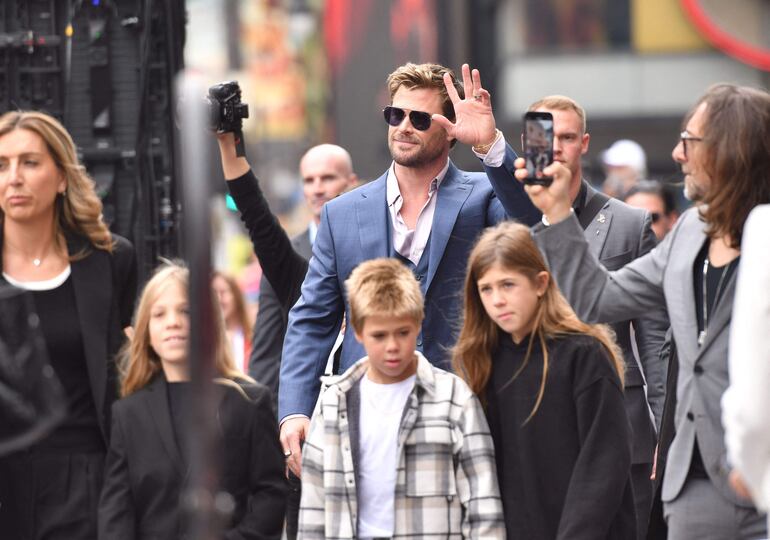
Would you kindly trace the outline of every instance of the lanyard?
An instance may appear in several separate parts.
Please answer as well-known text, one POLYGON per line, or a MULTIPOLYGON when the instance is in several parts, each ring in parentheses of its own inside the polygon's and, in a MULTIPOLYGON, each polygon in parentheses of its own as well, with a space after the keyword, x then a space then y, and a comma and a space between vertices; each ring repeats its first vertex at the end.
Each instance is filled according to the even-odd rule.
MULTIPOLYGON (((707 281, 709 262, 708 256, 705 256, 702 273, 703 277, 702 284, 702 303, 703 329, 699 332, 698 339, 698 345, 703 346, 707 335, 708 325, 708 314, 707 281)), ((733 261, 730 261, 723 270, 717 285, 712 306, 712 311, 717 305, 722 287, 726 277, 730 270, 733 261)))

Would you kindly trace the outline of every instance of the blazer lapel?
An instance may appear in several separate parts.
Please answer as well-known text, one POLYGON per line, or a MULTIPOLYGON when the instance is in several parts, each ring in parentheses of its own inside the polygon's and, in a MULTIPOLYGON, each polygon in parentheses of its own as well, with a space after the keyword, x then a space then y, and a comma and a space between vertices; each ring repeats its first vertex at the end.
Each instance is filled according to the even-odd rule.
MULTIPOLYGON (((704 343, 699 350, 696 362, 699 360, 721 332, 730 322, 732 313, 733 303, 738 271, 737 267, 731 274, 724 285, 724 290, 720 293, 720 297, 712 315, 709 318, 707 331, 704 343)), ((766 294, 765 291, 759 294, 766 294)))
POLYGON ((361 196, 356 203, 355 207, 363 260, 389 256, 389 248, 387 244, 389 224, 387 214, 386 184, 387 172, 383 176, 360 190, 361 196))
MULTIPOLYGON (((106 386, 108 377, 108 363, 112 361, 107 352, 112 287, 111 278, 112 274, 109 254, 101 250, 91 248, 87 256, 71 263, 71 275, 75 297, 75 302, 83 340, 85 358, 100 424, 107 441, 110 434, 104 432, 107 428, 102 421, 105 407, 106 386)), ((83 238, 67 234, 67 245, 70 256, 81 252, 88 244, 83 238)))
POLYGON ((672 284, 665 289, 671 325, 675 333, 676 344, 680 351, 680 362, 688 358, 696 358, 699 352, 697 342, 698 335, 693 273, 696 258, 706 240, 706 236, 704 231, 705 225, 696 215, 688 218, 696 221, 689 230, 682 230, 683 239, 671 247, 675 249, 670 258, 671 269, 666 273, 670 275, 683 276, 682 280, 672 284))
MULTIPOLYGON (((589 245, 590 252, 598 259, 599 259, 607 237, 613 215, 608 200, 592 219, 584 231, 584 235, 589 245)), ((583 208, 587 207, 590 201, 597 192, 594 188, 587 184, 586 200, 583 208)))
POLYGON ((164 376, 161 372, 156 375, 154 379, 147 388, 147 398, 144 402, 147 410, 147 414, 152 420, 162 444, 167 453, 170 460, 174 467, 181 476, 185 476, 185 470, 179 447, 177 444, 171 419, 169 407, 167 384, 164 376))
POLYGON ((457 168, 450 162, 446 175, 438 189, 436 206, 431 231, 431 236, 429 250, 430 255, 426 286, 425 291, 429 290, 430 286, 443 257, 449 239, 452 234, 457 218, 463 205, 471 193, 472 188, 457 168))

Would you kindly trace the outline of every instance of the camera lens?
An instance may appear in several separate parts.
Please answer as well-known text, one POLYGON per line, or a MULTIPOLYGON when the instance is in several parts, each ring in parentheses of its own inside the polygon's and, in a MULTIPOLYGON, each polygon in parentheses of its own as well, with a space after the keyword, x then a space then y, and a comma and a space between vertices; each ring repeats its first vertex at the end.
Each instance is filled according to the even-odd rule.
POLYGON ((248 104, 244 103, 241 103, 236 106, 236 109, 235 114, 236 118, 249 118, 249 115, 248 104))

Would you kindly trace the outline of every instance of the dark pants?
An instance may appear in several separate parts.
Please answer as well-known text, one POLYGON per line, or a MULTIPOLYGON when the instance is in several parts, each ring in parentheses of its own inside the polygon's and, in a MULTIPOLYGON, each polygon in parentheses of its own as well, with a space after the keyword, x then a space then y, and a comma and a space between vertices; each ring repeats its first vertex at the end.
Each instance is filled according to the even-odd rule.
POLYGON ((647 530, 650 516, 653 504, 653 483, 650 477, 652 470, 652 463, 644 464, 632 464, 631 471, 631 475, 637 523, 637 540, 645 540, 647 537, 647 530))
POLYGON ((289 470, 288 477, 289 486, 290 488, 287 496, 286 515, 286 535, 288 540, 296 540, 298 529, 298 522, 301 493, 301 479, 296 476, 289 470))
POLYGON ((94 540, 97 535, 97 509, 103 478, 105 456, 103 452, 85 453, 71 453, 64 449, 47 449, 22 452, 0 459, 0 537, 15 540, 94 540))

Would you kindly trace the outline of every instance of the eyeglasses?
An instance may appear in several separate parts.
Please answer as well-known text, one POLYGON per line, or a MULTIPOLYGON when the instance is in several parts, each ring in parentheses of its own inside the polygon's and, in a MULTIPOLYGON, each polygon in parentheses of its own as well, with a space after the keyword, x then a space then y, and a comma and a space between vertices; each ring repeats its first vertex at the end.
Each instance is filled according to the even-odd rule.
POLYGON ((703 140, 701 137, 695 137, 690 134, 687 130, 680 132, 680 140, 682 141, 684 157, 687 158, 688 150, 687 145, 688 141, 699 142, 703 140))
MULTIPOLYGON (((420 131, 424 131, 430 128, 431 122, 431 114, 425 112, 412 110, 408 113, 410 122, 415 129, 420 131)), ((383 109, 383 114, 386 122, 393 127, 399 126, 403 121, 406 114, 406 110, 396 107, 388 106, 383 109)))

